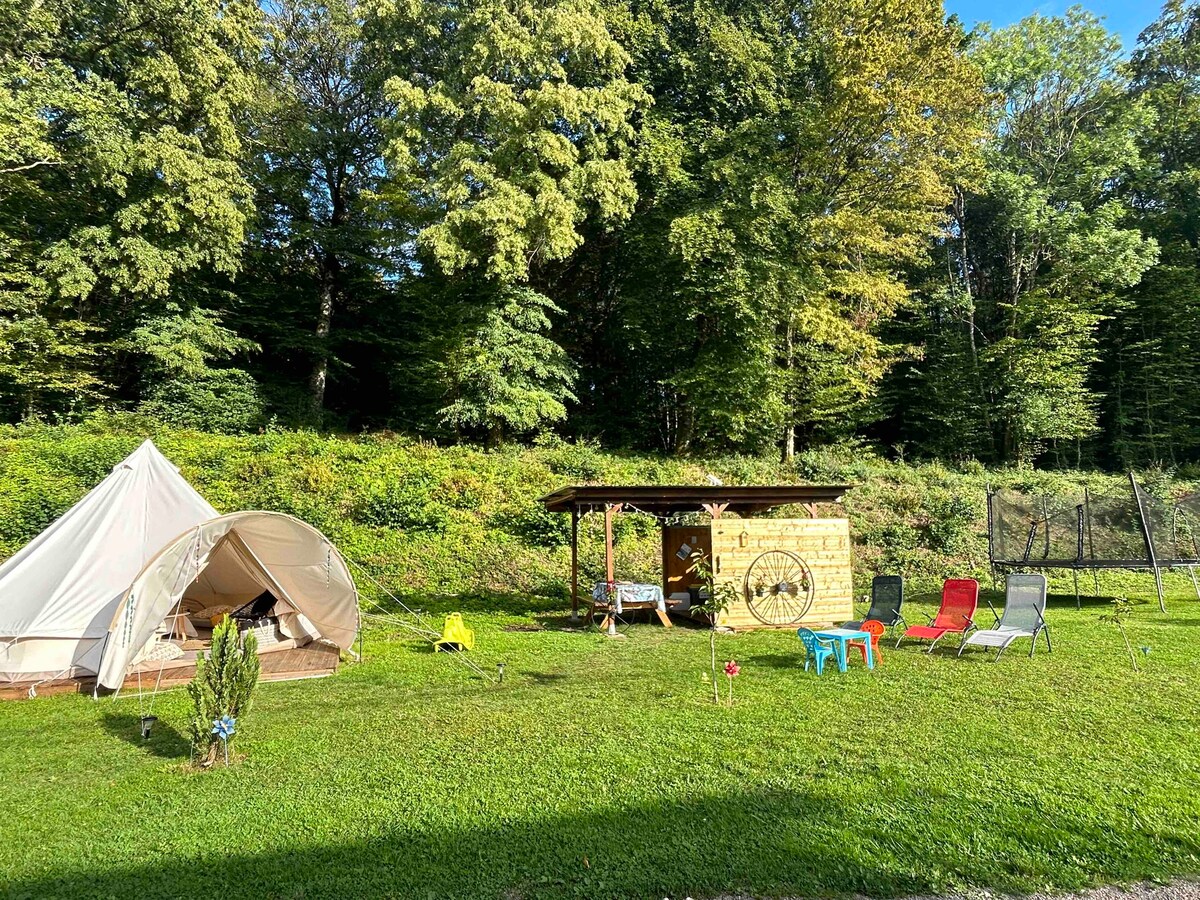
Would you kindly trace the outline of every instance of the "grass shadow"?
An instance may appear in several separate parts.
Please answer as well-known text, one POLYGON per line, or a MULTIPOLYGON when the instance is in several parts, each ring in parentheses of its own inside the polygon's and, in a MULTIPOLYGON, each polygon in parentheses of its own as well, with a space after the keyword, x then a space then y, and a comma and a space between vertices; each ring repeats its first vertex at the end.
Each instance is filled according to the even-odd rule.
POLYGON ((1170 616, 1170 608, 1168 605, 1168 615, 1155 618, 1149 618, 1138 622, 1137 626, 1146 625, 1154 627, 1174 627, 1178 626, 1187 627, 1193 627, 1200 626, 1200 618, 1183 618, 1170 616))
MULTIPOLYGON (((1047 599, 1047 607, 1051 609, 1075 609, 1077 605, 1076 597, 1072 594, 1048 594, 1047 599)), ((1081 594, 1078 601, 1079 609, 1094 608, 1100 608, 1109 606, 1114 598, 1108 597, 1097 597, 1081 594)))
MULTIPOLYGON (((931 796, 908 813, 912 824, 898 823, 891 811, 892 797, 882 797, 877 812, 857 816, 856 843, 866 847, 922 845, 922 866, 912 866, 831 838, 829 823, 847 818, 848 810, 839 799, 818 789, 782 791, 759 788, 686 800, 665 800, 568 813, 540 814, 534 808, 504 824, 477 825, 382 823, 369 833, 328 835, 321 841, 175 860, 164 855, 148 860, 60 868, 48 875, 1 883, 19 897, 70 898, 89 896, 146 898, 192 896, 302 898, 381 897, 618 897, 711 896, 730 893, 819 896, 855 894, 883 897, 939 892, 952 884, 981 884, 1004 891, 1037 877, 1040 856, 1088 849, 1136 837, 1126 830, 1115 836, 1106 824, 1071 815, 1050 829, 1036 822, 1015 829, 1022 861, 982 865, 974 845, 991 843, 984 832, 963 840, 928 843, 925 832, 954 833, 966 827, 953 806, 931 796)), ((1196 844, 1163 837, 1164 849, 1177 854, 1197 852, 1196 844)), ((1000 801, 1000 813, 1019 822, 1028 809, 1016 802, 1000 801)))
POLYGON ((534 622, 542 629, 549 631, 564 632, 568 633, 586 631, 593 627, 585 619, 585 610, 580 609, 577 620, 572 621, 569 612, 558 612, 550 614, 539 615, 534 618, 534 622))
POLYGON ((521 676, 528 678, 535 684, 541 686, 556 686, 571 679, 573 677, 565 673, 524 671, 519 673, 521 676))
POLYGON ((170 759, 187 759, 190 754, 190 741, 173 726, 161 719, 156 720, 152 725, 149 739, 142 739, 140 716, 129 713, 114 713, 104 713, 101 720, 101 726, 109 734, 141 748, 150 755, 170 759))
POLYGON ((749 666, 785 670, 803 670, 804 662, 804 652, 802 644, 794 654, 778 653, 768 653, 751 656, 744 658, 744 664, 749 666))

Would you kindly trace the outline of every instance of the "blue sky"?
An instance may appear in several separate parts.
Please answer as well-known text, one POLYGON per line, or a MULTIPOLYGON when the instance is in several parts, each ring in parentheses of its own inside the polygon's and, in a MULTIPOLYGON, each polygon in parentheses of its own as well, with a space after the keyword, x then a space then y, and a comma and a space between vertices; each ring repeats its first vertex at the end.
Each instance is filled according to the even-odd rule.
MULTIPOLYGON (((1060 15, 1073 3, 1069 0, 1047 0, 1043 3, 1036 0, 945 0, 947 13, 956 13, 969 28, 977 22, 987 21, 998 27, 1017 21, 1035 12, 1045 15, 1060 15)), ((1161 0, 1088 0, 1078 4, 1103 17, 1106 26, 1111 30, 1120 33, 1127 51, 1132 48, 1140 31, 1156 18, 1161 7, 1161 0)))

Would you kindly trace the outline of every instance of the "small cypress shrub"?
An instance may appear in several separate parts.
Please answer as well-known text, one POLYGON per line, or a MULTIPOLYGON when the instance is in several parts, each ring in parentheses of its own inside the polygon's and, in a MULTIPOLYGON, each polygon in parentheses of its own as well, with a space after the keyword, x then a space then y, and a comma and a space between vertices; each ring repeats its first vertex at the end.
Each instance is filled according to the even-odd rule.
POLYGON ((202 653, 197 661, 196 673, 187 690, 193 702, 190 735, 199 765, 205 768, 213 764, 221 750, 221 740, 212 731, 214 721, 227 716, 240 720, 250 710, 252 695, 260 674, 260 664, 257 652, 257 640, 252 631, 240 638, 235 621, 226 616, 213 632, 211 650, 207 660, 202 653))

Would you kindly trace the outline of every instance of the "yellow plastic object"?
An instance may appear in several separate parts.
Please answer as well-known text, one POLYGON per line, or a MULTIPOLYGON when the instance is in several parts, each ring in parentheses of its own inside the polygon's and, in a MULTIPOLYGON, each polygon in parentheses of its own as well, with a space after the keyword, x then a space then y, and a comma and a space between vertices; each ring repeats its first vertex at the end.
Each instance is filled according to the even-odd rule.
POLYGON ((460 613, 452 613, 447 615, 442 636, 434 643, 435 652, 439 650, 473 650, 475 642, 474 631, 466 626, 460 613))

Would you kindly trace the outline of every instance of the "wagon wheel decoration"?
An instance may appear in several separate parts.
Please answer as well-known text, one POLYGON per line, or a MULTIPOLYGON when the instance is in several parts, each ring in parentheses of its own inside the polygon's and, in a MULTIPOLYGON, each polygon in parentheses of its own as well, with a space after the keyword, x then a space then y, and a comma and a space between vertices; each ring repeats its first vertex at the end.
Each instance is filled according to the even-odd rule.
POLYGON ((763 624, 774 625, 796 624, 810 610, 814 594, 812 573, 803 559, 788 550, 769 550, 758 556, 748 568, 745 579, 745 595, 749 609, 763 624))

